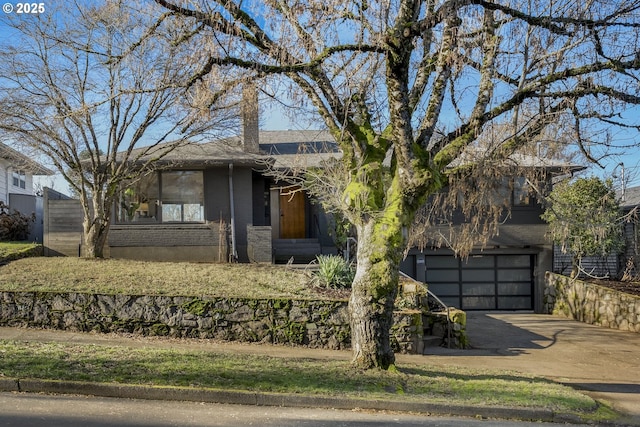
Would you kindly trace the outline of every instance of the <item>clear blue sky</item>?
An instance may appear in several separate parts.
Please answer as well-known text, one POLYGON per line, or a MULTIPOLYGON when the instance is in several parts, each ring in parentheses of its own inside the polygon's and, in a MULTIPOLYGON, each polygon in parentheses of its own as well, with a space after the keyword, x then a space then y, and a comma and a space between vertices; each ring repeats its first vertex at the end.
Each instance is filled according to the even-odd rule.
MULTIPOLYGON (((640 186, 640 147, 626 149, 624 154, 612 156, 601 161, 604 169, 594 165, 590 165, 586 174, 593 174, 605 178, 610 178, 615 172, 614 185, 620 189, 623 170, 627 187, 640 186)), ((320 122, 309 124, 297 120, 294 122, 290 121, 282 112, 278 105, 264 108, 262 120, 263 129, 268 130, 297 129, 307 127, 316 128, 321 126, 320 122)), ((11 33, 0 19, 0 44, 7 43, 11 38, 11 33)), ((67 184, 63 179, 59 177, 53 180, 54 188, 60 191, 67 192, 67 184)), ((37 180, 43 185, 51 186, 52 179, 48 177, 44 177, 37 180)), ((627 136, 630 140, 640 141, 640 136, 637 131, 627 136)), ((15 7, 15 2, 11 2, 15 7)), ((15 15, 15 9, 12 16, 15 15)))

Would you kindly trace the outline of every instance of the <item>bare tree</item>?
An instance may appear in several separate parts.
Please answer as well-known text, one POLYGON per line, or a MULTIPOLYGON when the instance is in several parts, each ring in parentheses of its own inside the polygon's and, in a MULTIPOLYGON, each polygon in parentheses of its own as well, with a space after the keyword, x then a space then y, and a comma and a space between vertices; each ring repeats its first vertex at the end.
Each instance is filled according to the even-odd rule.
POLYGON ((498 122, 511 124, 511 131, 495 142, 487 156, 492 160, 503 159, 529 144, 554 122, 570 122, 575 146, 591 159, 598 160, 598 148, 616 143, 594 132, 616 126, 637 129, 637 117, 624 111, 640 102, 638 92, 640 1, 634 0, 563 2, 528 0, 379 0, 346 2, 335 0, 190 1, 154 0, 168 10, 181 15, 191 24, 196 38, 219 49, 204 60, 198 78, 220 67, 236 67, 255 77, 278 77, 291 84, 291 94, 303 93, 312 103, 342 149, 342 183, 338 208, 356 228, 358 240, 357 267, 350 302, 353 361, 359 368, 390 367, 395 361, 389 337, 400 264, 410 224, 428 197, 447 185, 454 185, 461 169, 450 167, 498 122))
POLYGON ((8 15, 4 18, 12 36, 0 49, 0 130, 6 138, 24 151, 44 154, 65 178, 74 193, 79 196, 84 213, 84 248, 86 257, 102 257, 117 191, 122 183, 148 172, 156 162, 179 145, 224 123, 227 116, 210 108, 217 100, 214 72, 196 84, 188 82, 197 68, 192 64, 200 58, 175 48, 174 41, 181 38, 185 44, 184 30, 165 14, 158 19, 158 6, 150 4, 148 10, 133 9, 124 0, 106 0, 98 2, 49 2, 45 12, 35 16, 8 15))

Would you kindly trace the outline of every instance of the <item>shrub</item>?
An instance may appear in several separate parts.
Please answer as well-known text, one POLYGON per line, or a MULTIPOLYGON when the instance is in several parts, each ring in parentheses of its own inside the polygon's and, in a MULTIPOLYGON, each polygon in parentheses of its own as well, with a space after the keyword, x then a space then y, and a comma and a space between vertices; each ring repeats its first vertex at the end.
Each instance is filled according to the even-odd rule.
POLYGON ((19 241, 27 239, 31 223, 35 222, 35 212, 30 216, 26 216, 17 211, 9 209, 9 206, 0 201, 0 241, 19 241))
POLYGON ((577 179, 573 181, 556 184, 550 195, 547 209, 541 218, 549 223, 550 233, 555 243, 561 246, 562 253, 571 253, 573 266, 571 277, 576 276, 579 272, 581 261, 584 257, 595 256, 605 257, 610 254, 617 254, 622 252, 624 245, 623 227, 620 220, 621 216, 621 209, 612 186, 611 180, 603 181, 596 177, 577 179))
POLYGON ((346 262, 342 257, 334 255, 317 255, 318 269, 315 273, 315 278, 320 285, 328 288, 339 289, 347 288, 351 287, 355 272, 351 264, 346 262))

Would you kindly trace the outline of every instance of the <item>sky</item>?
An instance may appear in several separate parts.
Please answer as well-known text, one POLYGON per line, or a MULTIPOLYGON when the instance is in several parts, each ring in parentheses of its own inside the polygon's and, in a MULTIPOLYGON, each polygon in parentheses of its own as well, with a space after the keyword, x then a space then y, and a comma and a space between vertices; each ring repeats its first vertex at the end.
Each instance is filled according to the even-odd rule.
MULTIPOLYGON (((621 189, 624 175, 624 184, 626 188, 640 186, 640 148, 628 148, 624 154, 612 156, 601 161, 602 167, 591 165, 582 175, 594 175, 604 178, 613 178, 615 188, 621 189)), ((301 129, 301 126, 308 126, 297 121, 293 122, 283 113, 282 108, 274 103, 263 108, 263 114, 261 121, 263 130, 301 129)), ((40 177, 35 181, 42 186, 51 186, 59 191, 68 193, 68 185, 60 176, 52 177, 40 177)), ((0 14, 8 14, 10 5, 10 13, 13 17, 17 17, 17 2, 5 2, 3 10, 0 14)), ((4 44, 11 39, 11 34, 0 20, 0 44, 4 44)), ((640 136, 637 131, 628 138, 633 138, 636 142, 640 142, 640 136)), ((46 12, 47 3, 43 3, 46 12)), ((43 161, 45 165, 50 166, 47 162, 43 161)), ((310 126, 319 126, 319 123, 310 126)))
MULTIPOLYGON (((612 156, 601 161, 603 168, 599 166, 584 164, 589 167, 586 171, 582 172, 580 176, 586 176, 595 175, 604 179, 611 178, 615 189, 622 190, 622 179, 624 174, 625 188, 640 186, 640 147, 626 150, 626 154, 612 156)), ((261 130, 273 130, 304 129, 299 123, 290 121, 279 106, 271 105, 263 109, 261 121, 261 130)), ((53 182, 53 188, 64 193, 68 193, 68 186, 62 177, 56 176, 53 180, 49 177, 41 177, 36 180, 43 186, 50 186, 53 182)))

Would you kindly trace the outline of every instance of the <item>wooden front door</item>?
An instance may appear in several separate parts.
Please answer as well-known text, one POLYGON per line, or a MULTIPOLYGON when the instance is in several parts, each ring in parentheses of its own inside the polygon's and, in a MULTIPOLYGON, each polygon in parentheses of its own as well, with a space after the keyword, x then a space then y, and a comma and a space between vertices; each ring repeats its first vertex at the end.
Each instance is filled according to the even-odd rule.
POLYGON ((285 239, 306 238, 306 225, 305 221, 306 215, 306 207, 305 196, 302 191, 296 191, 292 193, 288 191, 280 193, 280 238, 285 239))

